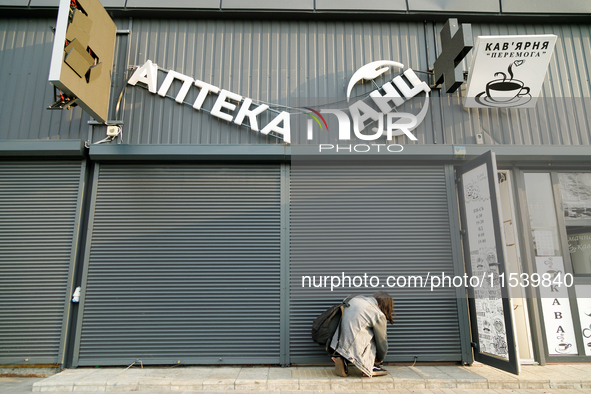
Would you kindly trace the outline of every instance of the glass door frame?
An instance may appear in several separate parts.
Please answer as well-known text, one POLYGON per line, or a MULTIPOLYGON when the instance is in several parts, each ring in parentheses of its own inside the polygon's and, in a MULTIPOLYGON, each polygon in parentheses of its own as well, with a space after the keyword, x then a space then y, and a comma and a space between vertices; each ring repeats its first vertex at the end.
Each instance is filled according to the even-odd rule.
POLYGON ((570 307, 577 347, 579 355, 550 355, 542 314, 542 305, 539 290, 531 287, 526 288, 532 333, 535 355, 541 365, 545 365, 546 362, 590 362, 591 358, 585 355, 584 344, 581 333, 581 325, 576 300, 576 295, 574 285, 578 284, 591 284, 591 276, 581 277, 575 276, 570 256, 564 216, 562 209, 562 202, 558 174, 562 172, 591 172, 571 165, 559 166, 553 165, 551 169, 538 166, 514 167, 514 173, 517 184, 518 202, 519 206, 518 215, 523 232, 522 265, 523 270, 531 275, 536 272, 535 265, 535 252, 530 221, 530 216, 525 185, 525 173, 549 173, 552 189, 552 194, 558 229, 559 243, 566 273, 572 274, 574 278, 574 284, 568 288, 568 295, 570 300, 575 300, 570 302, 570 307))

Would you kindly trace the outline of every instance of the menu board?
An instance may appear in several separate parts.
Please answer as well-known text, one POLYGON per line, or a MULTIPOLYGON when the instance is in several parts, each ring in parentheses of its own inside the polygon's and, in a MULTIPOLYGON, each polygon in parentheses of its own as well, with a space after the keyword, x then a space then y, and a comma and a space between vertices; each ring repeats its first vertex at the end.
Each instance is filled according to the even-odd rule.
POLYGON ((496 356, 508 360, 508 347, 499 275, 498 260, 488 173, 486 163, 463 174, 463 188, 465 203, 467 234, 470 250, 470 259, 473 276, 493 278, 493 280, 485 280, 480 287, 474 289, 474 295, 480 352, 496 356))
POLYGON ((570 306, 568 288, 564 284, 564 279, 565 271, 562 256, 554 256, 552 257, 536 257, 537 272, 542 278, 544 274, 549 274, 551 279, 551 286, 539 286, 540 291, 543 317, 549 354, 551 355, 574 354, 578 354, 576 339, 570 306))

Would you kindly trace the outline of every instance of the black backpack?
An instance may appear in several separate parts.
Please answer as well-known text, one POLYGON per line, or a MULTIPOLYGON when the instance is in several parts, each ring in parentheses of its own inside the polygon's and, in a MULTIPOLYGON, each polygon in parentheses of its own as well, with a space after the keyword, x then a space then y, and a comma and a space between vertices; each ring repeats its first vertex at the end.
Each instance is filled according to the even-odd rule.
MULTIPOLYGON (((330 342, 341 322, 344 308, 349 307, 349 301, 357 295, 351 295, 341 303, 333 306, 328 309, 315 319, 312 325, 312 331, 311 329, 312 338, 315 342, 324 347, 328 351, 330 344, 330 342)), ((340 339, 340 331, 339 333, 339 341, 340 339)))

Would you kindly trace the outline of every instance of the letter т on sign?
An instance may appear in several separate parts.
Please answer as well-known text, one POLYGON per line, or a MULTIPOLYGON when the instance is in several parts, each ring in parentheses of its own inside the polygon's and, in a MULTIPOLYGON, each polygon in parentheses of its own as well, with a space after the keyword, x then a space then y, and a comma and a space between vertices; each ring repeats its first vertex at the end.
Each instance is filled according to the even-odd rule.
POLYGON ((459 24, 457 19, 453 18, 447 21, 440 33, 442 51, 434 64, 434 78, 436 84, 443 84, 446 93, 452 93, 456 91, 464 81, 462 69, 458 65, 473 47, 473 40, 471 26, 470 24, 459 24))
POLYGON ((49 76, 49 82, 62 92, 56 95, 56 102, 48 109, 64 109, 78 104, 97 121, 107 122, 107 118, 111 79, 116 33, 116 26, 98 0, 60 0, 52 53, 49 76))

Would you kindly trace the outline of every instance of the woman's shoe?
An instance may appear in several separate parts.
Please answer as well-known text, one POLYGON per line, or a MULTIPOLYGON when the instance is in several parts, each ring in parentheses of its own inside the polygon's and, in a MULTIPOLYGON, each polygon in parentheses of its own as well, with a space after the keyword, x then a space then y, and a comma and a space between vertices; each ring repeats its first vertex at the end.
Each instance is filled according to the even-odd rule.
POLYGON ((348 376, 348 369, 345 360, 341 357, 335 357, 335 373, 337 376, 346 377, 348 376))
POLYGON ((388 375, 388 371, 380 367, 378 367, 374 366, 372 373, 372 376, 383 376, 388 375))

